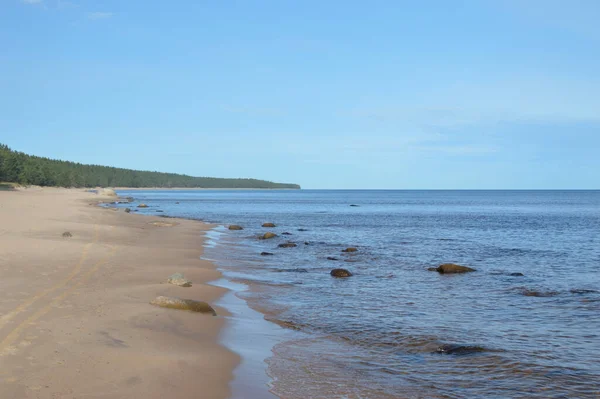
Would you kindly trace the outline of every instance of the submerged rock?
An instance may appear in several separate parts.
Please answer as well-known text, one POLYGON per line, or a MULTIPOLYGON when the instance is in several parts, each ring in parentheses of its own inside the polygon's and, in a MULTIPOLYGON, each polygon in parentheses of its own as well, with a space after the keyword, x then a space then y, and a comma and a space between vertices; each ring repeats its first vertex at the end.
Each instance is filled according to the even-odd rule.
POLYGON ((341 251, 347 253, 357 252, 358 250, 357 248, 353 247, 349 247, 341 251))
POLYGON ((278 245, 279 248, 290 248, 297 247, 297 245, 298 244, 289 242, 287 243, 283 243, 278 245))
MULTIPOLYGON (((433 269, 441 274, 443 274, 464 273, 477 271, 476 270, 468 267, 450 263, 446 263, 448 264, 443 264, 433 269)), ((427 270, 431 270, 431 267, 430 269, 427 270)))
POLYGON ((190 287, 192 286, 192 282, 184 277, 184 275, 180 273, 176 273, 168 277, 167 282, 171 284, 183 287, 190 287))
POLYGON ((268 232, 264 234, 259 238, 262 239, 270 239, 278 236, 277 235, 277 234, 270 232, 268 232))
POLYGON ((353 274, 349 271, 348 270, 339 268, 340 269, 333 269, 330 273, 331 276, 336 277, 343 278, 352 276, 353 274))
POLYGON ((515 277, 525 276, 523 275, 525 274, 518 272, 513 272, 515 273, 511 273, 508 275, 515 277))
POLYGON ((287 235, 288 236, 293 234, 288 232, 284 232, 280 234, 283 235, 287 235))
POLYGON ((484 352, 486 349, 482 347, 478 346, 468 346, 458 345, 446 344, 442 345, 436 349, 436 352, 441 354, 462 355, 466 355, 476 353, 484 352))
POLYGON ((534 297, 550 297, 555 296, 559 294, 559 292, 555 291, 543 291, 530 289, 526 288, 522 288, 521 290, 520 288, 520 292, 523 296, 534 297))
POLYGON ((359 207, 359 205, 355 204, 351 204, 350 207, 359 207))
POLYGON ((183 299, 175 297, 159 296, 149 303, 153 305, 161 307, 166 308, 182 310, 186 310, 194 312, 211 314, 216 317, 216 311, 206 302, 187 299, 183 299))
POLYGON ((583 294, 598 293, 599 291, 591 289, 570 289, 570 292, 574 294, 583 294))
POLYGON ((141 203, 143 204, 140 204, 136 207, 141 208, 148 208, 148 205, 141 203))
POLYGON ((304 228, 300 228, 296 230, 300 232, 305 232, 309 230, 304 228))
POLYGON ((242 227, 238 225, 231 225, 227 228, 230 230, 243 230, 243 227, 242 227))
POLYGON ((308 273, 308 270, 303 268, 293 268, 291 269, 276 269, 273 271, 278 272, 283 272, 300 273, 308 273))
POLYGON ((272 228, 276 227, 275 223, 267 222, 262 224, 262 227, 267 228, 272 228))
POLYGON ((261 254, 259 255, 264 256, 270 256, 275 254, 268 252, 261 252, 261 254))
POLYGON ((330 257, 332 256, 326 258, 328 259, 326 260, 335 261, 339 260, 338 258, 334 257, 330 257))

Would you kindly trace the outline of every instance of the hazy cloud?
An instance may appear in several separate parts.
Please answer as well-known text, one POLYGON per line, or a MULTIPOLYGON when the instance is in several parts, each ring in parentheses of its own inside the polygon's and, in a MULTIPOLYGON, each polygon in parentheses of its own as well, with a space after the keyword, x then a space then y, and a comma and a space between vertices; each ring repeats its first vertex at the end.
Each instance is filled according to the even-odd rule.
POLYGON ((93 20, 106 19, 113 17, 115 15, 111 12, 90 12, 86 14, 88 18, 93 20))

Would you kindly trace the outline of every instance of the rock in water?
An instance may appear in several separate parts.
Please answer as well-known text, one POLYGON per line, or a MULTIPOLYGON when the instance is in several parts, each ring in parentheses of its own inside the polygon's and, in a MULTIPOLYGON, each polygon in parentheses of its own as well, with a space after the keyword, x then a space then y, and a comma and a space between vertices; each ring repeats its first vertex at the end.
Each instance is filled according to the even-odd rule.
POLYGON ((339 259, 335 257, 327 257, 327 260, 336 261, 339 259))
POLYGON ((341 251, 344 252, 349 253, 353 252, 357 252, 358 250, 357 248, 353 247, 349 247, 341 251))
POLYGON ((264 256, 270 256, 275 254, 268 252, 261 252, 261 254, 259 255, 264 256))
POLYGON ((278 245, 279 248, 290 248, 297 247, 297 244, 295 243, 283 243, 278 245))
POLYGON ((296 230, 300 232, 305 232, 309 230, 304 228, 300 228, 296 230))
POLYGON ((288 236, 293 234, 288 232, 284 232, 280 234, 283 235, 288 235, 288 236))
POLYGON ((184 277, 184 275, 180 273, 176 273, 168 277, 167 282, 171 284, 183 287, 190 287, 192 286, 192 282, 184 277))
POLYGON ((188 310, 193 312, 206 313, 213 314, 211 315, 216 316, 216 311, 206 302, 187 299, 183 299, 175 297, 157 296, 150 304, 161 307, 166 308, 182 310, 188 310))
POLYGON ((277 226, 273 223, 269 222, 265 223, 264 224, 263 222, 262 227, 269 228, 273 228, 277 226))
POLYGON ((436 352, 442 354, 463 355, 467 355, 475 353, 484 352, 485 348, 477 346, 471 346, 455 345, 447 344, 441 346, 437 348, 436 352))
POLYGON ((243 230, 243 227, 242 227, 238 225, 231 225, 227 228, 230 230, 243 230))
POLYGON ((143 204, 140 204, 136 207, 141 208, 148 208, 148 205, 141 203, 143 204))
POLYGON ((514 272, 516 273, 510 273, 510 276, 517 277, 524 276, 524 274, 519 272, 514 272))
POLYGON ((343 277, 348 277, 352 276, 352 273, 349 271, 345 269, 333 269, 330 273, 331 276, 336 277, 345 278, 343 277))
POLYGON ((477 270, 468 267, 449 263, 447 264, 443 264, 438 267, 434 270, 442 274, 462 273, 473 272, 477 270))
POLYGON ((278 236, 276 234, 271 232, 268 232, 266 233, 259 238, 264 239, 268 239, 273 238, 278 236))

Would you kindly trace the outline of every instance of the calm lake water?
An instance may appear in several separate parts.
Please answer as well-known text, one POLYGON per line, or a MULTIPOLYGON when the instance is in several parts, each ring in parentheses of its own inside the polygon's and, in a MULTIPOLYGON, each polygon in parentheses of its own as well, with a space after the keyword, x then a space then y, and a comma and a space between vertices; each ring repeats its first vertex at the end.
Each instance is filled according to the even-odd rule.
POLYGON ((237 224, 244 226, 243 231, 229 231, 221 227, 219 245, 207 249, 207 255, 223 269, 227 278, 247 284, 251 289, 243 296, 251 306, 279 325, 299 331, 294 339, 277 344, 267 362, 269 374, 274 378, 272 392, 285 398, 600 398, 600 191, 220 191, 204 190, 200 191, 141 191, 119 192, 151 206, 139 213, 155 214, 158 209, 165 215, 197 219, 224 225, 237 224), (426 269, 449 261, 478 269, 473 274, 441 275, 426 269), (344 279, 330 277, 331 268, 349 269, 355 275, 344 279), (278 233, 278 238, 258 241, 257 236, 268 231, 278 233), (278 248, 278 244, 290 241, 299 244, 294 248, 278 248), (268 229, 260 227, 263 222, 274 222, 278 227, 268 229), (350 254, 340 252, 351 245, 359 250, 350 254), (260 256, 262 251, 273 252, 272 256, 260 256))

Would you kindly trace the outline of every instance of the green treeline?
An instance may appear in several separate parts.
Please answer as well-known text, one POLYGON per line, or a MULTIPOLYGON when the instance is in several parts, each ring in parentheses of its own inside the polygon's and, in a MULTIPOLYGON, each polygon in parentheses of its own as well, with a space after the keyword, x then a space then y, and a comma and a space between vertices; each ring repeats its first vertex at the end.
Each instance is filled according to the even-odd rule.
POLYGON ((0 182, 8 182, 29 185, 69 187, 120 187, 203 188, 284 188, 299 189, 300 185, 277 183, 254 179, 222 178, 196 177, 178 174, 134 170, 95 165, 89 165, 28 155, 24 153, 11 150, 8 146, 0 144, 0 182))

